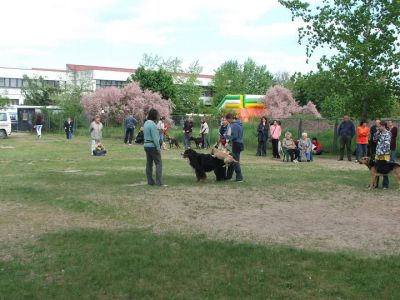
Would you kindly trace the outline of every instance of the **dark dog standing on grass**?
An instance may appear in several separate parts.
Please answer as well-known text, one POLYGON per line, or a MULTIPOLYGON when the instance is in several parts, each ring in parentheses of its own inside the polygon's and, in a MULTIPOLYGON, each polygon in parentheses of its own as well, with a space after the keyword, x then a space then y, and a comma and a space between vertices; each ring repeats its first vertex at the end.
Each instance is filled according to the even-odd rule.
POLYGON ((206 172, 214 171, 217 181, 221 181, 225 180, 226 174, 226 169, 224 166, 224 161, 215 157, 210 154, 204 154, 198 153, 192 149, 188 149, 182 154, 183 158, 188 158, 190 166, 195 170, 196 177, 198 182, 203 181, 207 178, 206 172))
POLYGON ((203 137, 190 137, 190 140, 195 142, 197 150, 198 149, 203 148, 204 146, 204 141, 203 137))
POLYGON ((170 137, 168 137, 169 146, 170 150, 174 144, 176 148, 180 148, 180 146, 178 140, 174 138, 170 137))
POLYGON ((400 185, 400 165, 396 163, 389 162, 381 163, 377 163, 377 161, 373 160, 369 157, 364 157, 359 160, 359 164, 363 164, 365 165, 369 168, 371 176, 371 181, 369 187, 371 189, 377 187, 377 177, 380 176, 386 176, 390 174, 393 174, 397 181, 399 185, 400 185))

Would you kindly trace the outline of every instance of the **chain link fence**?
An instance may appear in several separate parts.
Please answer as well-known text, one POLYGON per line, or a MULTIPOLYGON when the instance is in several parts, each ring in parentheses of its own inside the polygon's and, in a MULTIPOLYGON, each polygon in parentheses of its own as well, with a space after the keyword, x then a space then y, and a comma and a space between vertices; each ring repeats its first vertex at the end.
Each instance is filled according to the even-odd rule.
MULTIPOLYGON (((293 117, 279 119, 282 129, 282 136, 289 130, 295 139, 299 139, 302 133, 306 132, 310 138, 316 137, 320 142, 325 152, 336 154, 338 151, 338 143, 337 128, 342 120, 332 120, 320 118, 316 119, 310 119, 293 117)), ((45 116, 45 130, 54 133, 64 133, 64 126, 65 118, 62 113, 56 112, 48 112, 45 116)), ((183 125, 188 116, 186 115, 173 115, 170 122, 167 123, 169 135, 183 142, 183 125)), ((256 119, 254 122, 244 123, 244 138, 245 148, 252 149, 257 147, 257 130, 258 122, 256 119)), ((83 113, 71 116, 74 121, 74 134, 84 136, 89 134, 88 129, 91 121, 83 113)), ((204 116, 209 126, 209 133, 208 138, 211 145, 217 142, 219 138, 219 129, 221 125, 221 118, 212 116, 204 116)), ((123 139, 125 129, 122 124, 119 125, 103 122, 104 128, 104 137, 107 138, 123 139)), ((200 121, 203 115, 191 115, 194 124, 193 133, 194 137, 200 136, 200 121)), ((391 118, 398 128, 400 124, 400 118, 391 118)), ((138 124, 135 133, 136 135, 138 130, 143 124, 138 124)), ((358 120, 353 120, 355 127, 359 124, 358 120)), ((356 139, 354 137, 353 144, 354 150, 356 146, 356 139)), ((369 126, 374 125, 373 121, 370 121, 369 126)), ((381 119, 385 121, 390 119, 381 119)))

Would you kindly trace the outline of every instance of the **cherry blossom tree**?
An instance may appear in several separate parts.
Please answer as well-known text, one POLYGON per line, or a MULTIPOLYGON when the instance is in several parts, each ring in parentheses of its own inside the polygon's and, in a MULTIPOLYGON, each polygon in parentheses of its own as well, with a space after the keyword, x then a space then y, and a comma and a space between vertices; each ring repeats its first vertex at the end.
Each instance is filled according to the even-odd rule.
POLYGON ((270 117, 274 119, 281 118, 286 118, 298 113, 310 114, 317 117, 321 117, 315 105, 310 101, 307 105, 302 107, 298 103, 294 98, 290 90, 284 87, 279 85, 275 85, 268 90, 265 97, 264 96, 263 101, 267 106, 268 111, 270 117))
POLYGON ((159 93, 155 93, 148 90, 142 90, 137 82, 133 82, 120 89, 113 87, 99 89, 94 92, 83 97, 82 104, 85 112, 89 118, 93 118, 97 114, 102 114, 102 117, 108 121, 114 123, 121 123, 127 113, 132 113, 138 120, 143 121, 151 108, 158 110, 161 116, 165 116, 169 120, 173 107, 172 101, 162 99, 159 93))

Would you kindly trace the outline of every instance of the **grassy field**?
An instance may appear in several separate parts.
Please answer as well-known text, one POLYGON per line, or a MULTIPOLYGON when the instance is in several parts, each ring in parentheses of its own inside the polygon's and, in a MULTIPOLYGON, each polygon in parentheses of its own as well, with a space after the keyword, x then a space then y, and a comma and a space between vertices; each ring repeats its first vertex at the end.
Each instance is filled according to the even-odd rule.
POLYGON ((104 142, 109 152, 105 157, 89 156, 89 141, 85 136, 66 141, 62 135, 45 135, 39 141, 32 135, 15 135, 0 143, 0 299, 222 299, 322 299, 400 299, 400 206, 398 185, 392 180, 389 190, 366 191, 369 178, 367 170, 361 164, 338 162, 332 157, 317 157, 313 163, 293 164, 254 156, 254 149, 247 149, 243 154, 242 168, 246 182, 238 184, 234 182, 216 183, 211 172, 206 183, 198 184, 190 167, 180 156, 180 150, 163 151, 164 181, 169 187, 147 187, 144 175, 144 152, 141 146, 127 146, 110 134, 104 142))

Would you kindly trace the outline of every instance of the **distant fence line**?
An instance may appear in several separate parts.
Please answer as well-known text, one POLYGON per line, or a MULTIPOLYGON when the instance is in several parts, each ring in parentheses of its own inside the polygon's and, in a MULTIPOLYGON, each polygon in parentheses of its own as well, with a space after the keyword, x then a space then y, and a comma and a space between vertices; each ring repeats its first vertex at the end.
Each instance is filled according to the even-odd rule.
MULTIPOLYGON (((338 119, 334 120, 321 118, 309 119, 294 117, 280 119, 283 135, 286 131, 290 131, 296 139, 300 138, 303 132, 307 132, 310 138, 317 137, 321 142, 326 151, 332 153, 337 153, 338 149, 338 143, 337 128, 341 121, 338 119)), ((64 132, 64 123, 65 119, 62 114, 55 113, 51 113, 45 116, 45 129, 50 132, 59 133, 64 132)), ((257 144, 257 129, 258 121, 256 120, 253 122, 244 124, 244 138, 245 146, 255 147, 257 144)), ((91 121, 83 113, 73 116, 75 131, 79 134, 85 135, 88 134, 87 130, 91 121)), ((187 117, 186 115, 172 115, 172 122, 170 130, 172 135, 179 139, 183 137, 182 126, 187 117)), ((210 131, 209 136, 212 144, 218 139, 218 132, 221 120, 219 117, 211 116, 205 116, 210 131)), ((116 125, 103 122, 105 129, 105 136, 114 136, 123 135, 124 131, 123 124, 116 125)), ((194 127, 194 135, 199 135, 200 122, 201 116, 192 116, 194 127)), ((398 118, 391 118, 399 128, 400 122, 400 117, 398 118)), ((358 120, 352 120, 357 129, 358 124, 358 120)), ((354 137, 353 145, 355 148, 356 142, 354 137)), ((368 126, 373 126, 372 120, 368 126)), ((138 124, 139 128, 143 124, 138 124)))

